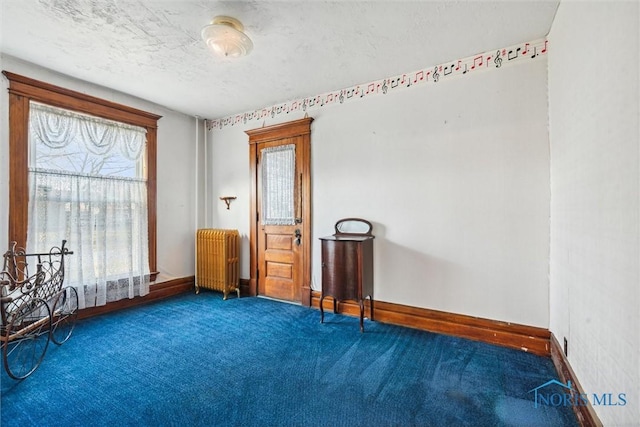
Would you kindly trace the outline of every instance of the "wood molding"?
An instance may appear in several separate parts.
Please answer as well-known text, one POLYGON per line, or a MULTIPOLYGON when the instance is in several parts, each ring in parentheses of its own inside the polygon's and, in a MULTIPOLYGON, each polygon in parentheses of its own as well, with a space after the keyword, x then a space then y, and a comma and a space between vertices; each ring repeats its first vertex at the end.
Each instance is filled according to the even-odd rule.
POLYGON ((302 191, 302 200, 306 201, 302 205, 303 231, 302 242, 305 248, 303 259, 303 274, 301 288, 301 302, 303 306, 309 307, 311 303, 310 290, 311 292, 312 248, 312 226, 313 222, 312 213, 312 200, 311 185, 312 177, 310 163, 311 165, 311 124, 313 121, 313 117, 306 117, 296 122, 295 128, 304 133, 302 146, 303 150, 302 158, 306 159, 303 163, 302 175, 308 178, 304 180, 302 191))
POLYGON ((308 307, 312 306, 312 299, 313 290, 308 286, 303 286, 302 291, 302 305, 308 307))
POLYGON ((249 144, 256 144, 284 138, 289 138, 297 136, 310 134, 310 125, 314 118, 311 117, 301 119, 287 122, 264 127, 245 131, 245 132, 250 138, 249 144))
POLYGON ((195 282, 195 276, 188 276, 150 285, 150 293, 142 297, 136 297, 132 299, 125 299, 107 304, 102 306, 83 309, 78 312, 78 319, 83 319, 123 309, 137 306, 151 302, 160 300, 194 290, 195 282))
POLYGON ((250 280, 241 278, 239 280, 240 291, 241 295, 250 296, 255 296, 251 294, 250 280))
POLYGON ((148 233, 149 267, 151 274, 151 280, 155 282, 157 275, 157 127, 147 127, 147 149, 145 150, 147 171, 146 170, 147 186, 147 205, 148 233))
POLYGON ((250 263, 249 272, 250 276, 249 281, 249 291, 248 295, 252 296, 256 296, 258 292, 258 252, 257 248, 258 242, 258 192, 257 188, 258 182, 257 145, 250 143, 249 148, 250 180, 251 178, 250 193, 250 226, 249 241, 250 263))
MULTIPOLYGON (((374 317, 376 321, 475 340, 520 350, 547 357, 550 355, 550 332, 546 329, 535 327, 439 311, 430 309, 420 308, 374 300, 374 317)), ((359 317, 359 305, 354 301, 338 302, 338 312, 359 317)), ((312 291, 312 307, 319 308, 320 291, 312 291)), ((331 313, 333 308, 333 302, 332 298, 326 298, 323 302, 324 309, 331 313)), ((365 313, 369 312, 369 300, 365 304, 365 313)))
MULTIPOLYGON (((567 381, 571 381, 573 387, 579 395, 584 395, 584 391, 568 361, 555 335, 551 332, 550 337, 550 356, 560 379, 563 383, 567 384, 567 381)), ((601 427, 603 426, 590 402, 586 406, 573 405, 574 412, 580 425, 584 427, 601 427)))
POLYGON ((1 71, 10 82, 9 92, 18 95, 37 101, 49 104, 55 98, 55 105, 61 107, 83 112, 89 114, 96 115, 113 120, 120 121, 139 126, 157 128, 157 122, 162 116, 158 115, 103 99, 50 84, 6 71, 1 71))
POLYGON ((16 241, 18 247, 26 248, 28 217, 28 200, 29 196, 28 185, 28 145, 29 113, 29 98, 20 95, 9 93, 9 100, 9 207, 9 222, 7 247, 10 247, 11 242, 16 241))

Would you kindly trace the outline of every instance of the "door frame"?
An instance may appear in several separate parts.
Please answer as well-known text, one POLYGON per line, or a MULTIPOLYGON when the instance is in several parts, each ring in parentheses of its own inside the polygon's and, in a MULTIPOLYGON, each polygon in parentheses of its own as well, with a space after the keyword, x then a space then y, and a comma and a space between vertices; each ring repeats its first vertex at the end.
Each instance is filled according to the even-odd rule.
POLYGON ((250 249, 250 264, 249 295, 258 296, 258 234, 259 230, 258 205, 258 175, 261 169, 258 163, 258 145, 261 143, 275 141, 285 138, 302 137, 302 169, 303 179, 301 185, 301 207, 302 221, 300 225, 302 230, 302 263, 301 304, 305 306, 311 306, 311 219, 311 194, 310 143, 311 124, 314 118, 306 117, 302 119, 245 131, 249 138, 249 152, 251 183, 250 192, 250 233, 249 237, 250 249))

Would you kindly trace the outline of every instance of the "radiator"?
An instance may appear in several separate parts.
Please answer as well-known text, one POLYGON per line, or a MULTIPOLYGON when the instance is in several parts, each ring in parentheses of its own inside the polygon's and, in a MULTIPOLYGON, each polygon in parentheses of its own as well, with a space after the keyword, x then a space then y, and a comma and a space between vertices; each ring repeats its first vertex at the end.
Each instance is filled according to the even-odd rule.
POLYGON ((229 293, 235 291, 240 298, 239 279, 239 234, 237 230, 214 229, 198 229, 196 235, 196 269, 195 288, 196 294, 202 288, 223 292, 223 298, 226 300, 229 293))

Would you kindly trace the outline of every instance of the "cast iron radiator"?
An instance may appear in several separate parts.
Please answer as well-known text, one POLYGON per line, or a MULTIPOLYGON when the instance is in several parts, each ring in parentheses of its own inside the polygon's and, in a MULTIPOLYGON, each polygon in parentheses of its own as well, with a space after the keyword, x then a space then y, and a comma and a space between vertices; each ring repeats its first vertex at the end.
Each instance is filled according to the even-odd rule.
POLYGON ((195 288, 196 294, 202 288, 223 292, 223 298, 226 300, 229 293, 234 292, 240 297, 239 281, 239 230, 217 229, 198 229, 196 235, 196 267, 195 288))

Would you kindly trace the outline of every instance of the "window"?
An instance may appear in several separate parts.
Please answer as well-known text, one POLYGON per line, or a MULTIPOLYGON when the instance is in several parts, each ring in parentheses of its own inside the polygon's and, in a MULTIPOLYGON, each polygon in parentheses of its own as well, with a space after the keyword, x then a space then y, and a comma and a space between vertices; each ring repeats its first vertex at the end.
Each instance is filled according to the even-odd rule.
POLYGON ((149 279, 154 280, 156 266, 155 193, 155 147, 158 116, 9 73, 3 72, 10 79, 10 214, 9 237, 30 252, 46 250, 53 245, 59 245, 63 238, 69 240, 68 247, 75 252, 68 260, 68 284, 74 285, 85 298, 80 298, 80 305, 88 307, 147 293, 149 279))
POLYGON ((78 289, 80 307, 103 305, 108 302, 148 294, 149 268, 148 257, 146 177, 144 173, 143 155, 146 145, 146 129, 37 103, 31 102, 29 106, 29 199, 27 241, 29 252, 42 253, 65 239, 76 254, 68 260, 67 283, 78 289))

